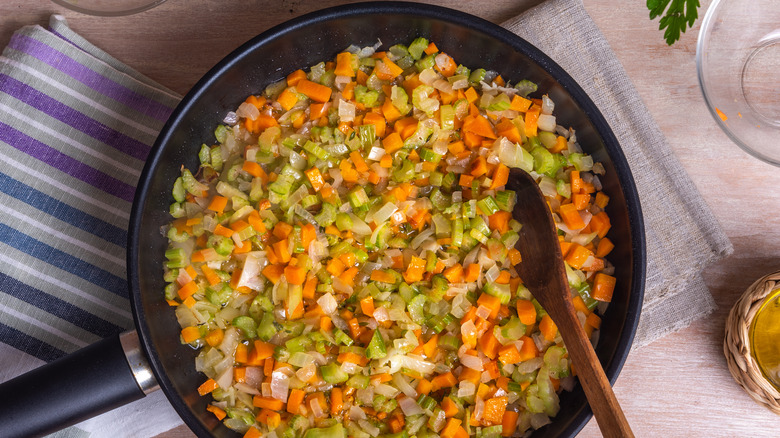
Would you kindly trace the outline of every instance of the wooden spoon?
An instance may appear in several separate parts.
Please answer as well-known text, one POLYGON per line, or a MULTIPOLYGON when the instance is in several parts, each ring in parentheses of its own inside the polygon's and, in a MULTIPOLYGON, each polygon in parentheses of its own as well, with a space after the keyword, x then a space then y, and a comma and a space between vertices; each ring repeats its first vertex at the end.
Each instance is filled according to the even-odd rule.
POLYGON ((582 387, 604 437, 630 437, 634 436, 591 344, 582 327, 572 303, 570 290, 554 222, 548 205, 536 182, 528 173, 518 169, 512 169, 506 188, 517 192, 517 201, 512 216, 522 224, 519 240, 515 247, 521 252, 522 260, 516 267, 521 279, 557 325, 582 387))

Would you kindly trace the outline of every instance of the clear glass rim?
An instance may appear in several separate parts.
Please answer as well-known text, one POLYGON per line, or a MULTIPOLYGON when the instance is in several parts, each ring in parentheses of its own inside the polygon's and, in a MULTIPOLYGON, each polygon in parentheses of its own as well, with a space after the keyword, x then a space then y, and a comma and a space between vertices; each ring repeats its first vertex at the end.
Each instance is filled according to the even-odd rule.
POLYGON ((90 15, 106 17, 114 17, 131 15, 145 11, 155 7, 165 2, 167 0, 154 0, 149 2, 148 4, 132 8, 114 11, 108 11, 85 8, 74 4, 66 0, 50 0, 54 3, 79 13, 90 15))
POLYGON ((755 150, 745 143, 735 134, 730 129, 716 112, 714 103, 708 93, 704 77, 703 57, 704 55, 704 44, 713 24, 718 8, 725 0, 713 0, 706 12, 699 31, 696 48, 696 64, 699 86, 709 112, 721 129, 738 147, 752 156, 772 165, 780 166, 780 158, 772 158, 755 150))

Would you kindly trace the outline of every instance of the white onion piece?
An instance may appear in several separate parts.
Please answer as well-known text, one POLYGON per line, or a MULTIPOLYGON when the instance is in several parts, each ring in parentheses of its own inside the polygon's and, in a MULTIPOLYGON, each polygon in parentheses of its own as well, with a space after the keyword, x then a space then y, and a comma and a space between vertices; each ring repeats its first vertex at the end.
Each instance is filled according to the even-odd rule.
POLYGON ((324 313, 329 315, 334 313, 337 310, 338 304, 337 302, 331 293, 327 293, 320 297, 317 301, 318 305, 320 306, 324 313))
POLYGON ((363 236, 371 235, 373 231, 369 225, 361 219, 354 214, 350 213, 349 215, 352 220, 353 224, 351 231, 355 234, 363 236))
POLYGON ((474 394, 476 390, 475 384, 470 381, 465 380, 460 382, 457 395, 459 397, 468 397, 474 394))
POLYGON ((543 95, 542 98, 541 113, 547 115, 552 114, 554 110, 554 106, 555 106, 554 102, 550 99, 548 95, 543 95))
POLYGON ((354 104, 347 102, 343 100, 339 100, 338 113, 340 121, 345 122, 350 122, 354 120, 356 108, 354 104))
POLYGON ((352 406, 349 411, 349 415, 351 420, 355 421, 358 420, 362 420, 366 419, 366 415, 364 411, 360 408, 356 406, 352 406))
POLYGON ((368 154, 367 158, 374 161, 379 161, 386 154, 385 149, 377 147, 372 147, 368 154))
POLYGON ((476 314, 476 316, 484 320, 487 320, 491 312, 491 310, 485 306, 481 304, 477 309, 476 314))
POLYGON ((250 386, 256 388, 260 387, 263 380, 264 376, 262 368, 258 367, 245 367, 245 383, 250 386))
POLYGON ((232 126, 238 122, 238 117, 236 113, 232 111, 231 111, 226 114, 226 115, 223 120, 223 123, 227 124, 232 126))
POLYGON ((418 234, 414 239, 412 239, 411 245, 412 249, 418 249, 426 239, 430 238, 434 233, 433 229, 427 227, 427 229, 418 234))
POLYGON ((238 108, 236 112, 236 116, 243 118, 248 118, 252 120, 256 119, 260 116, 260 112, 254 105, 247 102, 243 102, 238 108))
POLYGON ((231 386, 233 379, 233 373, 234 367, 227 367, 215 380, 219 387, 223 389, 227 389, 231 386))
POLYGON ((485 274, 485 280, 490 283, 494 282, 498 277, 500 273, 500 269, 497 265, 493 265, 485 274))
POLYGON ((386 384, 379 384, 374 386, 374 390, 376 394, 379 394, 389 398, 393 398, 398 395, 399 391, 398 389, 386 384))
POLYGON ((260 395, 260 391, 258 389, 247 384, 238 382, 234 384, 234 387, 240 391, 243 392, 254 395, 260 395))
POLYGON ((303 382, 307 382, 311 380, 311 379, 316 373, 316 367, 313 362, 301 368, 296 371, 296 377, 303 382))
POLYGON ((375 437, 379 435, 380 429, 374 426, 366 420, 359 420, 358 423, 363 430, 364 431, 373 437, 375 437))
POLYGON ((470 368, 477 371, 483 371, 483 366, 482 361, 479 357, 468 354, 464 354, 464 355, 460 357, 460 361, 463 366, 470 368))
MULTIPOLYGON (((393 381, 398 388, 407 396, 404 400, 409 399, 416 405, 415 400, 417 396, 417 392, 415 388, 409 383, 407 379, 403 374, 399 373, 395 373, 393 376, 393 381)), ((407 415, 415 415, 408 412, 404 408, 404 413, 407 415)), ((399 400, 399 406, 401 403, 399 400)))
POLYGON ((288 395, 290 376, 286 374, 286 370, 290 370, 287 368, 281 368, 272 372, 271 385, 271 397, 272 397, 286 403, 288 395))
POLYGON ((410 395, 409 397, 405 397, 398 401, 398 405, 403 412, 406 417, 410 416, 422 414, 424 411, 410 395))
POLYGON ((319 402, 316 398, 314 398, 310 400, 309 406, 311 409, 312 413, 315 418, 321 418, 325 416, 325 414, 319 402))

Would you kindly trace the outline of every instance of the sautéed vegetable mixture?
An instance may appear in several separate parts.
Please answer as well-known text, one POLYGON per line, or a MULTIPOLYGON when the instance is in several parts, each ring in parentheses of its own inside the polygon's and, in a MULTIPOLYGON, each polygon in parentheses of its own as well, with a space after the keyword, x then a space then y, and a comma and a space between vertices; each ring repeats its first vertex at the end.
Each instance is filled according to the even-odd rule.
POLYGON ((521 168, 535 176, 554 214, 576 310, 588 335, 600 327, 597 306, 610 300, 615 285, 614 268, 605 258, 614 246, 607 236, 611 221, 604 211, 609 200, 598 179, 605 169, 581 151, 574 132, 556 124, 553 101, 546 95, 536 98, 537 86, 526 80, 511 84, 495 72, 465 67, 422 37, 405 46, 349 48, 333 59, 293 73, 245 101, 216 128, 215 137, 199 149, 200 166, 195 175, 185 167, 174 185, 165 269, 165 296, 182 326, 181 341, 199 350, 195 367, 206 376, 198 393, 210 397, 209 412, 245 437, 365 438, 400 437, 484 438, 522 436, 548 423, 559 410, 558 391, 574 386, 569 359, 555 324, 523 285, 513 266, 522 260, 516 245, 521 224, 511 218, 516 193, 505 189, 510 168, 521 168))

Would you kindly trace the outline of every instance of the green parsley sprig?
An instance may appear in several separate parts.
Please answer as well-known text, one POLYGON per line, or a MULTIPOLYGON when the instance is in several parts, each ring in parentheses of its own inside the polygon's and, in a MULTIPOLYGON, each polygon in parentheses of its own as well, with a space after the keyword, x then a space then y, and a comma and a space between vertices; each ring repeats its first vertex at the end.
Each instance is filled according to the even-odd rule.
POLYGON ((649 16, 651 20, 661 16, 659 23, 659 30, 664 30, 664 36, 668 45, 671 45, 680 38, 680 34, 685 32, 686 28, 691 28, 698 16, 699 0, 647 0, 646 4, 650 12, 649 16))

